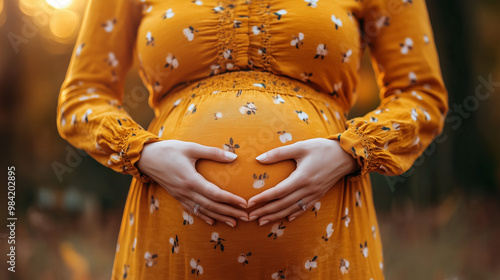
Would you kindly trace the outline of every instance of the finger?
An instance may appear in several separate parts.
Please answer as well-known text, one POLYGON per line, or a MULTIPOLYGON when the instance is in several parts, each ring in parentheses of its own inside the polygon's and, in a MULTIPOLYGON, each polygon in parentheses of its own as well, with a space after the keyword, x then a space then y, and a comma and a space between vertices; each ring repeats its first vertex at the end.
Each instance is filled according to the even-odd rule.
POLYGON ((221 189, 214 184, 205 179, 202 175, 195 170, 192 185, 193 183, 193 191, 197 191, 212 200, 219 202, 231 204, 238 205, 243 208, 247 208, 247 201, 241 197, 221 189))
POLYGON ((302 208, 293 213, 288 216, 288 221, 290 222, 297 218, 298 217, 306 212, 307 212, 307 210, 311 208, 314 204, 320 200, 320 198, 316 199, 311 201, 312 202, 307 203, 307 207, 305 212, 302 208))
POLYGON ((292 144, 275 148, 268 151, 256 157, 259 162, 268 164, 269 163, 273 163, 284 160, 289 159, 294 159, 300 157, 304 154, 304 149, 302 146, 301 140, 292 144))
POLYGON ((194 203, 192 207, 187 204, 187 203, 179 201, 187 211, 200 218, 210 225, 213 225, 215 221, 211 218, 205 215, 199 211, 195 212, 193 211, 194 207, 194 203))
POLYGON ((234 218, 222 215, 216 212, 211 211, 206 208, 202 206, 200 206, 199 210, 196 212, 200 212, 218 221, 224 222, 225 223, 229 226, 231 227, 235 227, 237 225, 237 221, 234 218))
POLYGON ((264 205, 254 210, 249 214, 250 220, 254 220, 257 217, 265 216, 266 215, 277 212, 290 206, 297 203, 297 201, 309 195, 307 188, 301 188, 296 191, 282 198, 272 202, 264 205))
POLYGON ((218 215, 225 216, 224 222, 231 221, 235 226, 236 222, 233 218, 233 216, 245 221, 248 221, 248 215, 245 211, 238 209, 226 204, 220 203, 215 202, 200 194, 194 193, 192 199, 201 205, 205 209, 218 214, 218 215))
POLYGON ((259 219, 259 224, 262 225, 285 218, 286 216, 297 213, 299 211, 306 212, 313 204, 309 203, 315 199, 313 196, 307 196, 309 197, 302 198, 303 203, 307 204, 306 205, 306 210, 304 211, 301 206, 296 203, 278 212, 263 216, 259 219))
POLYGON ((306 185, 302 177, 298 171, 294 170, 289 176, 280 182, 275 186, 256 195, 250 198, 248 201, 247 207, 249 208, 256 204, 273 200, 281 198, 286 196, 300 188, 306 185))
POLYGON ((207 146, 196 143, 193 142, 189 150, 188 151, 188 155, 193 157, 200 158, 208 159, 221 162, 229 162, 234 160, 237 156, 236 154, 219 148, 207 146))

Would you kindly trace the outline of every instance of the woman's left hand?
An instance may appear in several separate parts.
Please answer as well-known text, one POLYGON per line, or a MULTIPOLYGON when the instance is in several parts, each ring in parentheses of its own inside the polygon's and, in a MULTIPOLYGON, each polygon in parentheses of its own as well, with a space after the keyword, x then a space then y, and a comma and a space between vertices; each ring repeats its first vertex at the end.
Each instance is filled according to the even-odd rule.
POLYGON ((297 163, 296 169, 285 179, 273 187, 253 197, 248 200, 248 207, 260 203, 272 201, 253 211, 249 215, 251 221, 260 217, 259 224, 262 225, 281 219, 287 216, 289 221, 291 221, 303 213, 321 199, 330 188, 340 179, 346 175, 357 170, 358 166, 356 160, 348 153, 343 150, 337 140, 332 140, 324 138, 315 138, 306 140, 299 141, 289 145, 276 148, 262 154, 256 158, 260 163, 269 164, 288 159, 294 159, 297 163), (303 203, 304 209, 297 203, 300 199, 303 203))

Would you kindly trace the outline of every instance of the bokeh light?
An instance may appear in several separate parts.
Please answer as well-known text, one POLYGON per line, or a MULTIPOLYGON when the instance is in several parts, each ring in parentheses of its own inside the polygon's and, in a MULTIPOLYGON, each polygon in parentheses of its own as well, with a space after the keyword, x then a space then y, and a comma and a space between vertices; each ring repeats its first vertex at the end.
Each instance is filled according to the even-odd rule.
POLYGON ((78 23, 78 16, 73 11, 67 10, 56 10, 53 14, 50 20, 50 30, 55 40, 61 40, 65 41, 71 38, 76 35, 78 23))
POLYGON ((46 0, 47 3, 51 6, 55 8, 61 9, 66 8, 72 4, 73 0, 46 0))

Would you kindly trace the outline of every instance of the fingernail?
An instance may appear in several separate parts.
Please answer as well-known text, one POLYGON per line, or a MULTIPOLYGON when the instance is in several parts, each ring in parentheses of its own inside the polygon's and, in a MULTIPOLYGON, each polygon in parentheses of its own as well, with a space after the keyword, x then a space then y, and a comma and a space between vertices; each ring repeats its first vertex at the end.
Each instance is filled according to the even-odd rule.
POLYGON ((266 220, 259 223, 261 224, 258 225, 262 226, 268 223, 269 221, 266 220))
POLYGON ((233 228, 234 228, 234 225, 230 222, 226 222, 226 224, 233 228))
POLYGON ((239 204, 240 207, 245 209, 248 207, 243 204, 239 204))
POLYGON ((262 161, 260 160, 264 160, 268 157, 267 153, 263 153, 265 154, 262 154, 256 157, 257 160, 262 161))
POLYGON ((258 216, 251 216, 249 219, 249 221, 252 221, 258 218, 258 216))
POLYGON ((246 208, 249 208, 255 205, 255 203, 254 202, 250 202, 250 204, 249 202, 246 208))
POLYGON ((247 219, 249 218, 244 217, 240 217, 240 219, 246 222, 250 221, 247 219))
POLYGON ((225 151, 224 154, 225 154, 225 158, 229 160, 234 160, 237 156, 236 154, 228 151, 225 151))
POLYGON ((205 221, 206 223, 210 225, 213 225, 210 221, 206 220, 205 221))
POLYGON ((293 221, 296 217, 291 217, 290 219, 289 217, 289 222, 293 221))

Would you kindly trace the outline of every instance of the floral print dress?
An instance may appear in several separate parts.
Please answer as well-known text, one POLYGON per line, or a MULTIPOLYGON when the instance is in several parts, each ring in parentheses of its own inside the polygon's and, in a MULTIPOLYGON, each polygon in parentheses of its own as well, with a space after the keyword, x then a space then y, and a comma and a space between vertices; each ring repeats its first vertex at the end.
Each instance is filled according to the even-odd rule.
POLYGON ((383 279, 383 253, 368 173, 377 172, 387 175, 397 175, 406 171, 442 129, 448 108, 447 92, 443 83, 425 3, 421 0, 245 0, 106 0, 90 0, 58 102, 57 126, 62 137, 111 169, 133 176, 123 216, 111 279, 383 279), (199 159, 195 167, 207 180, 246 199, 274 186, 288 176, 297 166, 292 159, 268 165, 260 164, 254 157, 270 149, 299 141, 319 137, 339 141, 342 148, 358 161, 360 172, 344 177, 301 216, 290 222, 285 219, 262 226, 256 222, 239 222, 234 229, 221 222, 211 226, 183 207, 160 186, 136 168, 144 144, 169 139, 188 141, 221 148, 240 155, 233 163, 221 163, 199 159), (149 103, 156 113, 147 131, 135 122, 123 107, 125 77, 135 58, 138 62, 140 75, 150 94, 149 103), (362 117, 347 120, 347 114, 356 101, 361 55, 369 48, 380 89, 381 102, 377 109, 362 117))

